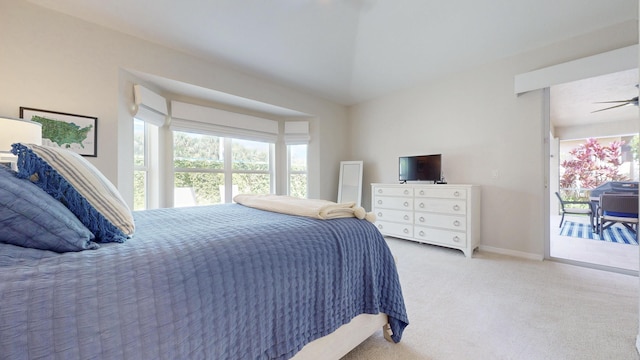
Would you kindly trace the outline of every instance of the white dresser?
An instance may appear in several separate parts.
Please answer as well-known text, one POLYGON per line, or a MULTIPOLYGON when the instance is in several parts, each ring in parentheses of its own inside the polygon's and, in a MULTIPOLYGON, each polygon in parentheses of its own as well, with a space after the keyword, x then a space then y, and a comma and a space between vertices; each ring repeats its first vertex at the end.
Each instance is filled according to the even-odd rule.
POLYGON ((436 184, 387 184, 373 183, 372 188, 372 210, 377 217, 376 225, 383 235, 406 239, 458 249, 464 252, 467 257, 471 257, 474 249, 480 245, 480 201, 481 195, 479 186, 471 185, 436 184))

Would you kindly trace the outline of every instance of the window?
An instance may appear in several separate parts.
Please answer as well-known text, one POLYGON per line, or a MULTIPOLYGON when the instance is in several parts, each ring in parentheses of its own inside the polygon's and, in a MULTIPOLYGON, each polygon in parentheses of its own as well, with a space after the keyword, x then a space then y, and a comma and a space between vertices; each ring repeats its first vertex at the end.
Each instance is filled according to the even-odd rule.
POLYGON ((133 210, 143 210, 153 208, 157 208, 159 204, 159 157, 153 154, 159 154, 158 142, 159 132, 159 127, 135 117, 133 122, 134 134, 133 152, 134 156, 133 191, 134 196, 133 203, 133 210))
POLYGON ((266 194, 271 193, 274 186, 272 179, 271 173, 271 161, 274 145, 266 142, 262 142, 237 139, 230 139, 231 145, 232 169, 232 192, 235 196, 238 192, 243 193, 266 194))
POLYGON ((308 193, 307 168, 307 152, 308 144, 299 144, 297 145, 287 145, 287 160, 288 178, 287 191, 290 196, 306 198, 308 193))
POLYGON ((284 125, 284 138, 287 149, 287 193, 291 196, 305 198, 308 196, 308 169, 307 158, 308 144, 310 139, 309 134, 309 122, 305 120, 303 121, 298 120, 296 121, 286 121, 284 125))
POLYGON ((143 210, 148 208, 148 204, 147 200, 148 196, 148 150, 148 127, 145 122, 139 119, 134 119, 134 207, 133 205, 134 210, 143 210))
POLYGON ((221 202, 220 189, 224 187, 224 150, 223 139, 218 137, 178 131, 173 131, 174 142, 173 146, 174 152, 174 207, 215 204, 221 202))
POLYGON ((174 141, 174 207, 231 203, 233 196, 240 192, 245 193, 270 193, 273 186, 272 156, 275 145, 271 143, 245 140, 193 133, 185 131, 173 131, 174 141))
POLYGON ((136 113, 133 122, 134 137, 133 150, 134 161, 133 166, 134 170, 133 189, 133 210, 140 210, 160 207, 165 202, 161 195, 161 176, 164 168, 161 164, 161 157, 163 153, 164 145, 160 130, 164 126, 168 113, 167 103, 165 98, 137 83, 133 88, 136 113))

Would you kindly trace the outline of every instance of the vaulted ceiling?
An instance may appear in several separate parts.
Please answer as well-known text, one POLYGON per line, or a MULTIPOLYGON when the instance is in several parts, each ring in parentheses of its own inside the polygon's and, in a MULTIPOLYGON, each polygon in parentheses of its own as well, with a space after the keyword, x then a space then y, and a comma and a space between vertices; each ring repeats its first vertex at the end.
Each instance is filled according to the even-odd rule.
POLYGON ((280 83, 346 105, 354 104, 391 93, 442 76, 634 19, 638 18, 638 0, 458 0, 454 1, 418 0, 86 0, 27 0, 32 3, 64 13, 229 66, 243 72, 280 83))

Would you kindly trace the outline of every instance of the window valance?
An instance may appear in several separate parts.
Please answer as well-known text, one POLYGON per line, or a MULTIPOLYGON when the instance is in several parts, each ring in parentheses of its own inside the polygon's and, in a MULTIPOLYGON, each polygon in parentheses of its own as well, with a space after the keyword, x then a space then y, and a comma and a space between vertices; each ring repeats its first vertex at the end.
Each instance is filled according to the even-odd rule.
POLYGON ((310 139, 309 130, 309 121, 285 121, 285 132, 284 137, 286 145, 291 145, 308 144, 310 139))
POLYGON ((163 126, 165 123, 168 115, 167 102, 165 98, 141 85, 137 84, 134 87, 134 100, 137 107, 137 111, 134 117, 157 126, 163 126))
POLYGON ((248 115, 197 105, 175 101, 171 101, 172 117, 170 126, 171 130, 196 132, 206 134, 227 137, 240 138, 250 140, 259 141, 276 142, 278 135, 278 122, 273 120, 248 115))

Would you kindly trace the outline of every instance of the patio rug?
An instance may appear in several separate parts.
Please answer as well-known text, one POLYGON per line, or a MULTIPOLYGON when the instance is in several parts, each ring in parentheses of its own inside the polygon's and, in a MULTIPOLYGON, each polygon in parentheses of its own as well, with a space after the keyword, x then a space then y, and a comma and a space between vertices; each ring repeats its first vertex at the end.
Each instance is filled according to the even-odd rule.
POLYGON ((599 240, 618 243, 638 245, 635 234, 620 224, 616 224, 604 230, 602 234, 593 233, 590 225, 585 223, 581 223, 570 221, 565 221, 560 231, 560 235, 588 239, 599 240))

